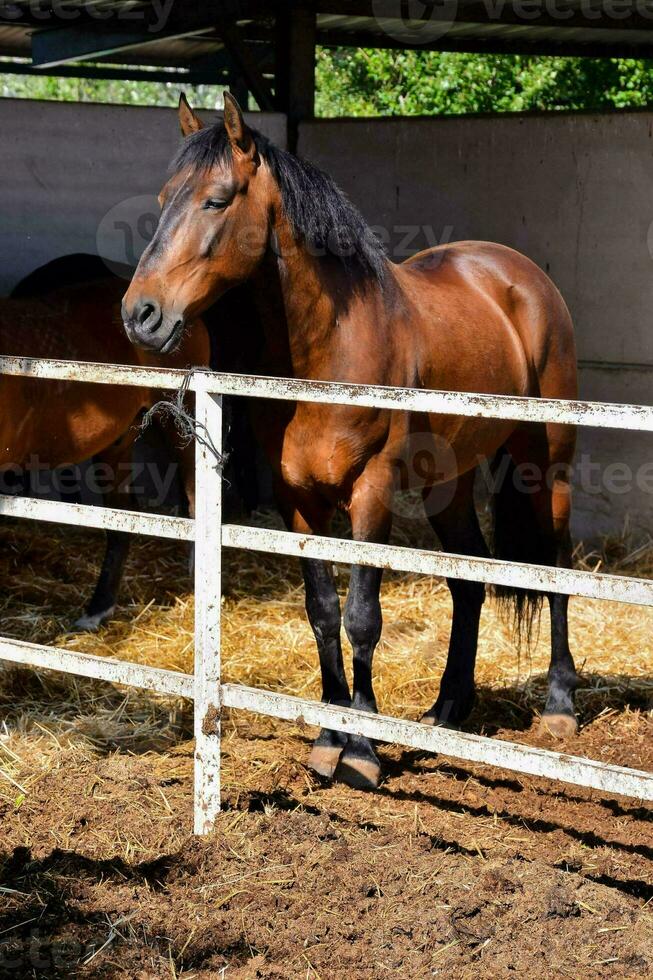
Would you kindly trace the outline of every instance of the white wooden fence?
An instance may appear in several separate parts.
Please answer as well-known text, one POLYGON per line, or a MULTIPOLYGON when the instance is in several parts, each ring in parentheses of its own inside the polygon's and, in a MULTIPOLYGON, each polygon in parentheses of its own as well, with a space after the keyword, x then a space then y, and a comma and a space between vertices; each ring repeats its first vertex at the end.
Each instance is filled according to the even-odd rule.
MULTIPOLYGON (((247 710, 443 754, 653 802, 653 774, 496 739, 456 732, 220 681, 221 549, 227 547, 306 557, 508 585, 653 606, 653 581, 582 571, 523 564, 234 525, 221 524, 221 474, 213 453, 198 442, 196 452, 196 520, 0 495, 0 515, 21 517, 195 541, 195 668, 191 675, 0 637, 0 659, 41 668, 46 668, 195 699, 195 833, 206 834, 213 828, 220 806, 220 717, 222 706, 247 710)), ((210 433, 214 448, 221 451, 223 394, 341 404, 524 421, 550 421, 653 432, 653 407, 420 390, 195 372, 188 387, 196 393, 196 419, 210 433)), ((178 390, 188 379, 183 371, 47 360, 0 357, 0 374, 178 390)))

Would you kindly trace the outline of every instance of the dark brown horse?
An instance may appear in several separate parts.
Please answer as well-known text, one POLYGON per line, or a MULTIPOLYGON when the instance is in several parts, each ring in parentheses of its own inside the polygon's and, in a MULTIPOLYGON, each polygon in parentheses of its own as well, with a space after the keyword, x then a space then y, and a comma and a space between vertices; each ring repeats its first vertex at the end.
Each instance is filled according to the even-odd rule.
MULTIPOLYGON (((206 129, 182 98, 179 114, 187 136, 160 197, 162 211, 156 235, 143 255, 122 305, 127 335, 143 349, 173 352, 188 323, 231 286, 248 281, 260 305, 266 337, 263 354, 250 371, 312 379, 555 398, 576 397, 576 360, 571 319, 562 298, 547 276, 523 255, 495 243, 463 242, 426 250, 399 266, 390 262, 362 218, 328 176, 278 148, 248 128, 235 101, 226 95, 224 122, 206 129)), ((574 429, 556 424, 539 425, 342 406, 258 402, 253 408, 255 425, 276 476, 278 502, 287 526, 295 532, 326 534, 336 508, 349 512, 354 539, 386 543, 390 532, 394 498, 416 447, 428 448, 432 462, 422 483, 429 520, 447 551, 485 557, 489 552, 477 518, 473 497, 474 472, 483 460, 497 460, 494 553, 501 558, 567 566, 571 563, 569 466, 574 450, 574 429)), ((375 711, 371 661, 381 633, 380 570, 354 566, 343 621, 355 656, 353 697, 342 666, 340 607, 329 564, 305 559, 306 607, 319 649, 325 701, 375 711)), ((453 620, 448 659, 437 700, 423 721, 460 725, 472 706, 479 620, 485 592, 483 584, 452 580, 453 620)), ((572 696, 578 680, 568 645, 567 596, 551 594, 552 654, 544 722, 548 730, 561 736, 577 729, 572 696)), ((376 786, 381 767, 369 740, 323 730, 312 749, 310 764, 323 775, 338 774, 355 785, 376 786)), ((513 591, 517 612, 527 618, 535 596, 513 591)))
MULTIPOLYGON (((131 460, 140 414, 163 394, 151 389, 0 376, 0 472, 24 475, 31 470, 75 466, 93 457, 101 478, 105 503, 110 506, 136 509, 136 502, 131 489, 131 460)), ((51 270, 45 270, 45 276, 24 282, 17 297, 0 302, 0 354, 160 367, 162 358, 138 350, 128 343, 121 325, 120 304, 125 282, 113 276, 53 289, 41 289, 51 270)), ((95 591, 85 612, 75 625, 80 629, 95 629, 112 614, 131 535, 109 530, 104 561, 95 591)), ((204 327, 198 323, 183 341, 173 358, 174 366, 209 365, 208 339, 204 327)), ((194 508, 194 446, 182 447, 170 432, 167 432, 192 513, 194 508)))

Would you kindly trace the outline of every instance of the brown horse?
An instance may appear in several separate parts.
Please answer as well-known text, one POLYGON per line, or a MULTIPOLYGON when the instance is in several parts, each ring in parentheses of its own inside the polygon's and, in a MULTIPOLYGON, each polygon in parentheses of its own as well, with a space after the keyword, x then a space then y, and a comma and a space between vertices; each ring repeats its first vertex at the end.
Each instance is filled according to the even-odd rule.
MULTIPOLYGON (((157 232, 142 257, 122 306, 126 332, 143 349, 173 351, 188 323, 228 288, 248 280, 262 310, 266 335, 263 355, 250 371, 311 379, 555 398, 576 397, 576 358, 570 314, 554 285, 530 260, 505 246, 467 241, 429 249, 398 266, 389 261, 364 220, 327 175, 275 146, 247 126, 235 101, 225 94, 224 122, 205 129, 182 97, 179 115, 187 135, 160 198, 162 210, 157 232)), ((390 532, 394 498, 416 451, 427 449, 431 462, 422 483, 428 518, 447 551, 480 556, 489 554, 473 501, 474 472, 484 460, 497 460, 494 549, 497 557, 568 566, 571 562, 569 469, 576 433, 568 426, 416 414, 347 406, 256 402, 254 421, 276 476, 278 502, 287 526, 295 532, 326 534, 337 507, 349 513, 354 539, 386 543, 390 532)), ((381 633, 380 570, 354 566, 343 621, 354 652, 353 698, 342 667, 340 605, 328 563, 304 560, 306 606, 319 651, 325 701, 375 711, 371 659, 381 633)), ((423 721, 460 725, 472 706, 479 620, 485 592, 483 584, 452 580, 453 620, 448 659, 437 700, 423 721)), ((577 728, 572 696, 578 680, 568 644, 567 596, 551 594, 552 654, 544 723, 553 734, 568 734, 577 728)), ((323 730, 312 749, 310 764, 323 775, 338 774, 355 785, 376 786, 381 767, 369 740, 323 730)), ((517 614, 527 619, 536 596, 513 591, 517 614)))
MULTIPOLYGON (((144 388, 0 376, 0 473, 23 475, 35 470, 75 466, 93 457, 106 505, 136 509, 130 475, 133 446, 140 414, 162 396, 160 392, 144 388)), ((30 281, 19 298, 3 300, 0 306, 0 354, 160 367, 162 358, 135 349, 127 340, 121 325, 120 302, 125 285, 119 277, 107 278, 48 291, 40 298, 25 295, 38 284, 30 281)), ((95 629, 112 614, 130 541, 130 534, 109 530, 101 574, 85 614, 75 624, 78 629, 95 629)), ((173 359, 173 366, 208 365, 209 354, 207 333, 199 323, 183 341, 173 359)), ((182 447, 169 431, 168 433, 192 514, 194 507, 194 447, 182 447)))

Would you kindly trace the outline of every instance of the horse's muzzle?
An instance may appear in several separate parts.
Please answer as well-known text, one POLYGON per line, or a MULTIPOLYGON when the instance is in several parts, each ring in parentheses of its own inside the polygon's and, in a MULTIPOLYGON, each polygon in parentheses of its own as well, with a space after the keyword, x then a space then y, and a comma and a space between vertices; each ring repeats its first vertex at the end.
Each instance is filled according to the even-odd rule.
POLYGON ((130 341, 137 346, 147 350, 163 353, 167 353, 176 347, 180 340, 183 330, 183 318, 174 315, 167 315, 156 300, 145 297, 139 299, 131 309, 123 300, 122 313, 124 327, 130 341))

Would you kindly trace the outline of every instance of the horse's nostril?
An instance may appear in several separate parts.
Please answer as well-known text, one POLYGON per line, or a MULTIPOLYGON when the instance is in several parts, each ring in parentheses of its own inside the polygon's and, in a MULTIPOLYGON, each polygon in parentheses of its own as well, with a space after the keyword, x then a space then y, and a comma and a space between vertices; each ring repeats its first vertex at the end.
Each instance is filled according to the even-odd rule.
POLYGON ((137 318, 139 323, 144 326, 152 317, 153 320, 156 316, 156 308, 154 304, 147 302, 142 305, 142 306, 138 313, 137 318))

